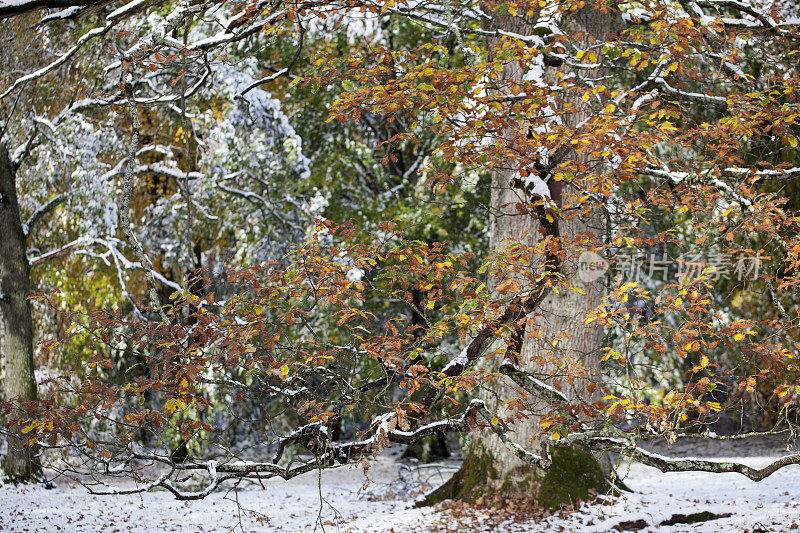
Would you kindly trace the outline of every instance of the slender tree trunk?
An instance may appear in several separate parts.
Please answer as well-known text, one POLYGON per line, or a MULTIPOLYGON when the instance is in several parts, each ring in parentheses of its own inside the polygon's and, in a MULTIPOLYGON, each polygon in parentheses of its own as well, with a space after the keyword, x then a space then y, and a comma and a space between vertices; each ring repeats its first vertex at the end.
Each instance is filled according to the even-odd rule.
MULTIPOLYGON (((585 283, 577 277, 577 259, 581 249, 592 247, 588 239, 599 234, 597 214, 574 216, 562 211, 558 227, 565 259, 560 269, 568 286, 580 288, 585 294, 572 290, 552 291, 529 316, 517 366, 535 377, 554 386, 571 399, 594 400, 596 395, 589 392, 589 385, 599 377, 599 355, 603 331, 583 324, 587 312, 601 303, 603 289, 600 281, 585 283), (566 379, 577 370, 580 379, 566 379)), ((490 431, 476 433, 460 472, 430 497, 429 502, 450 498, 475 499, 485 493, 500 498, 522 498, 535 501, 545 507, 555 507, 587 498, 592 491, 601 492, 609 488, 610 461, 579 448, 551 448, 553 464, 548 470, 538 470, 517 457, 490 431)), ((544 230, 534 213, 520 214, 513 206, 526 199, 528 193, 514 186, 513 176, 516 169, 495 167, 492 178, 491 249, 501 249, 511 241, 534 247, 543 236, 544 230)), ((496 375, 480 395, 490 409, 502 418, 509 417, 510 436, 513 441, 537 454, 541 452, 542 417, 550 411, 545 399, 526 397, 524 410, 527 418, 515 421, 505 401, 526 396, 510 379, 496 375)), ((616 17, 610 13, 602 13, 587 1, 587 6, 573 14, 563 25, 571 35, 583 34, 582 44, 596 43, 618 29, 616 17)), ((500 29, 522 35, 532 35, 536 18, 493 16, 492 29, 500 29)), ((560 115, 565 125, 574 126, 584 120, 590 111, 579 97, 562 96, 574 111, 560 115)), ((581 179, 579 175, 572 184, 548 183, 551 195, 558 204, 576 191, 581 179)), ((502 76, 505 82, 521 81, 525 73, 517 61, 506 63, 502 76)), ((483 368, 489 372, 498 373, 503 357, 497 356, 483 362, 483 368)), ((562 160, 571 159, 591 167, 592 161, 576 154, 565 153, 562 160)), ((544 78, 551 82, 562 67, 548 67, 544 78)), ((497 271, 490 280, 490 288, 496 286, 502 273, 497 271)), ((509 142, 519 131, 508 131, 504 135, 509 142)), ((527 8, 520 4, 518 11, 525 14, 527 8)))
POLYGON ((33 348, 33 328, 30 303, 27 299, 30 293, 30 268, 26 255, 26 238, 22 225, 15 181, 15 171, 10 162, 8 152, 4 144, 0 143, 0 363, 2 367, 2 387, 5 400, 14 403, 8 422, 16 421, 8 437, 8 450, 3 462, 3 469, 6 475, 15 480, 28 480, 38 472, 39 467, 37 450, 25 445, 25 437, 21 432, 22 422, 26 417, 25 411, 17 402, 37 400, 37 387, 34 375, 33 348))

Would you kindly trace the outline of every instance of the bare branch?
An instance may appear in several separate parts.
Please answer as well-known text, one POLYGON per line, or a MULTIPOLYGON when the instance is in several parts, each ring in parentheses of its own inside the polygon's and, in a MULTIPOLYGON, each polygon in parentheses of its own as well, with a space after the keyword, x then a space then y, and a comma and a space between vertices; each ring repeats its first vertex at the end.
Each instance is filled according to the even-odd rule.
POLYGON ((20 15, 26 13, 42 9, 51 9, 82 8, 90 6, 100 6, 110 3, 114 0, 28 0, 16 1, 4 0, 0 2, 0 20, 20 15))
POLYGON ((44 67, 22 77, 16 80, 4 91, 0 95, 0 101, 29 81, 43 76, 54 70, 64 64, 91 40, 106 33, 126 17, 151 0, 135 0, 118 9, 106 17, 107 23, 102 27, 94 28, 81 36, 77 41, 75 45, 64 53, 57 59, 44 67))
POLYGON ((66 201, 68 195, 60 194, 51 199, 35 211, 23 225, 23 230, 26 236, 29 236, 31 232, 39 221, 59 205, 66 201))
POLYGON ((663 472, 698 472, 721 473, 739 473, 756 482, 766 478, 780 469, 793 464, 800 464, 800 454, 793 454, 782 457, 759 469, 740 463, 711 460, 693 457, 673 458, 654 453, 617 438, 605 437, 591 437, 586 439, 585 444, 589 449, 600 451, 611 451, 627 456, 646 465, 654 467, 663 472))
POLYGON ((87 240, 83 238, 79 238, 57 249, 29 259, 29 263, 32 268, 67 255, 76 249, 87 243, 87 240))
POLYGON ((296 51, 289 64, 284 68, 265 78, 255 81, 240 92, 235 98, 240 98, 251 90, 261 85, 269 83, 283 76, 288 76, 291 70, 297 62, 302 54, 306 30, 298 20, 297 27, 298 25, 299 36, 296 51))

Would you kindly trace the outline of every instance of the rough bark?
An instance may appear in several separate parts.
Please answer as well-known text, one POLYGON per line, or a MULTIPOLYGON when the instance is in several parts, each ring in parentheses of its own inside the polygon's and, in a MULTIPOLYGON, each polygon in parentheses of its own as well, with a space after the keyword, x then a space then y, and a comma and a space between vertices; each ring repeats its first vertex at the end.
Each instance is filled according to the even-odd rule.
POLYGON ((73 7, 83 8, 102 5, 110 3, 110 0, 29 0, 18 2, 8 2, 0 5, 0 20, 17 16, 33 11, 44 9, 65 9, 73 7))
POLYGON ((2 384, 4 399, 14 404, 7 422, 14 422, 8 437, 8 449, 3 462, 3 469, 6 475, 15 480, 28 480, 39 471, 37 449, 26 446, 25 437, 21 431, 26 414, 19 402, 34 401, 37 397, 37 386, 34 375, 33 346, 33 327, 30 304, 28 298, 30 291, 30 266, 26 257, 26 239, 21 220, 15 180, 15 170, 12 166, 5 145, 0 143, 0 237, 0 317, 0 361, 2 365, 2 384))
MULTIPOLYGON (((563 252, 561 270, 568 286, 582 289, 585 294, 572 290, 552 291, 528 317, 534 321, 528 323, 519 354, 518 368, 557 388, 570 399, 594 399, 586 387, 599 376, 599 351, 603 331, 582 324, 586 313, 601 303, 602 289, 600 282, 585 283, 577 278, 577 257, 590 238, 599 235, 596 215, 571 216, 563 211, 558 227, 563 252), (569 383, 565 375, 576 371, 584 376, 569 383), (541 330, 541 337, 530 335, 537 330, 541 330)), ((502 498, 523 498, 535 501, 545 507, 555 507, 587 498, 591 493, 609 489, 610 462, 604 457, 582 448, 559 448, 552 451, 552 466, 545 470, 536 469, 516 456, 493 432, 485 431, 476 434, 461 469, 453 479, 429 497, 430 501, 452 498, 474 499, 486 493, 502 498)), ((513 241, 532 247, 547 233, 533 213, 519 214, 513 205, 525 200, 527 193, 513 186, 513 169, 495 168, 492 178, 491 248, 498 249, 513 241)), ((547 399, 527 396, 525 409, 528 419, 509 421, 512 441, 535 453, 540 451, 541 416, 551 411, 547 399)), ((583 34, 583 44, 600 41, 617 29, 614 14, 600 12, 590 4, 565 21, 570 35, 583 34)), ((494 378, 480 395, 490 409, 501 417, 513 415, 504 402, 521 396, 520 388, 506 376, 494 378)), ((493 27, 522 35, 532 35, 535 16, 529 19, 506 15, 493 17, 493 27)), ((575 126, 585 119, 590 111, 578 96, 568 102, 577 110, 561 116, 565 124, 575 126)), ((509 62, 503 72, 504 81, 521 81, 525 72, 517 62, 509 62)), ((557 189, 550 182, 551 194, 558 204, 576 190, 577 181, 557 189)), ((499 372, 503 357, 486 359, 482 368, 493 373, 499 372)), ((564 156, 591 167, 593 162, 565 150, 564 156)), ((489 287, 495 286, 502 273, 496 271, 489 287)), ((551 80, 557 69, 550 67, 544 75, 551 80)), ((519 132, 509 131, 504 134, 509 141, 519 132)))

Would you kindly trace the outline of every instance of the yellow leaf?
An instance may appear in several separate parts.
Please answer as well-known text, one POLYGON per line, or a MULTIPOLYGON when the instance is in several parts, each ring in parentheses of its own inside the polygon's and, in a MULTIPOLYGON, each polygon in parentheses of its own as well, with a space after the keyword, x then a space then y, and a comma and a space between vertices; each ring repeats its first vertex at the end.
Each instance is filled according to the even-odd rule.
POLYGON ((284 364, 281 368, 281 372, 282 376, 284 376, 288 375, 289 371, 289 369, 288 365, 284 364))
POLYGON ((178 398, 170 398, 165 404, 164 410, 171 414, 178 410, 185 409, 186 405, 183 401, 178 398))
POLYGON ((742 333, 738 333, 734 335, 734 340, 737 341, 742 341, 745 337, 746 336, 742 333))
POLYGON ((494 426, 498 425, 499 421, 500 420, 496 417, 493 417, 491 421, 491 424, 494 426))

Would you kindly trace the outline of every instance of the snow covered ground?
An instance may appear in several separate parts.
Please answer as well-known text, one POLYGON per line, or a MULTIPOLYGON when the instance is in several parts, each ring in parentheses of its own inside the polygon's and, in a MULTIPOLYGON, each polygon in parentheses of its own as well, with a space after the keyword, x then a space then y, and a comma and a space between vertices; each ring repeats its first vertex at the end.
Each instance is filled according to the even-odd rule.
MULTIPOLYGON (((409 508, 425 483, 436 484, 454 470, 456 463, 410 468, 388 454, 374 461, 366 476, 360 467, 344 467, 320 474, 312 473, 290 481, 268 481, 264 488, 252 483, 227 492, 216 492, 203 501, 177 502, 166 491, 124 496, 89 496, 83 487, 66 481, 56 483, 56 488, 0 486, 0 531, 125 531, 150 532, 273 531, 302 532, 314 530, 340 532, 404 532, 429 530, 535 532, 612 532, 619 523, 641 520, 638 531, 762 531, 781 532, 800 528, 800 466, 791 466, 756 484, 737 474, 678 473, 664 474, 639 464, 624 464, 621 471, 633 493, 584 505, 570 516, 552 516, 543 520, 511 521, 494 524, 483 511, 452 515, 450 510, 409 508), (702 511, 731 516, 696 524, 657 526, 677 513, 686 515, 702 511)), ((782 451, 773 446, 728 446, 722 452, 756 451, 760 456, 734 457, 754 466, 764 465, 782 451)), ((696 446, 670 452, 696 452, 696 446)))

